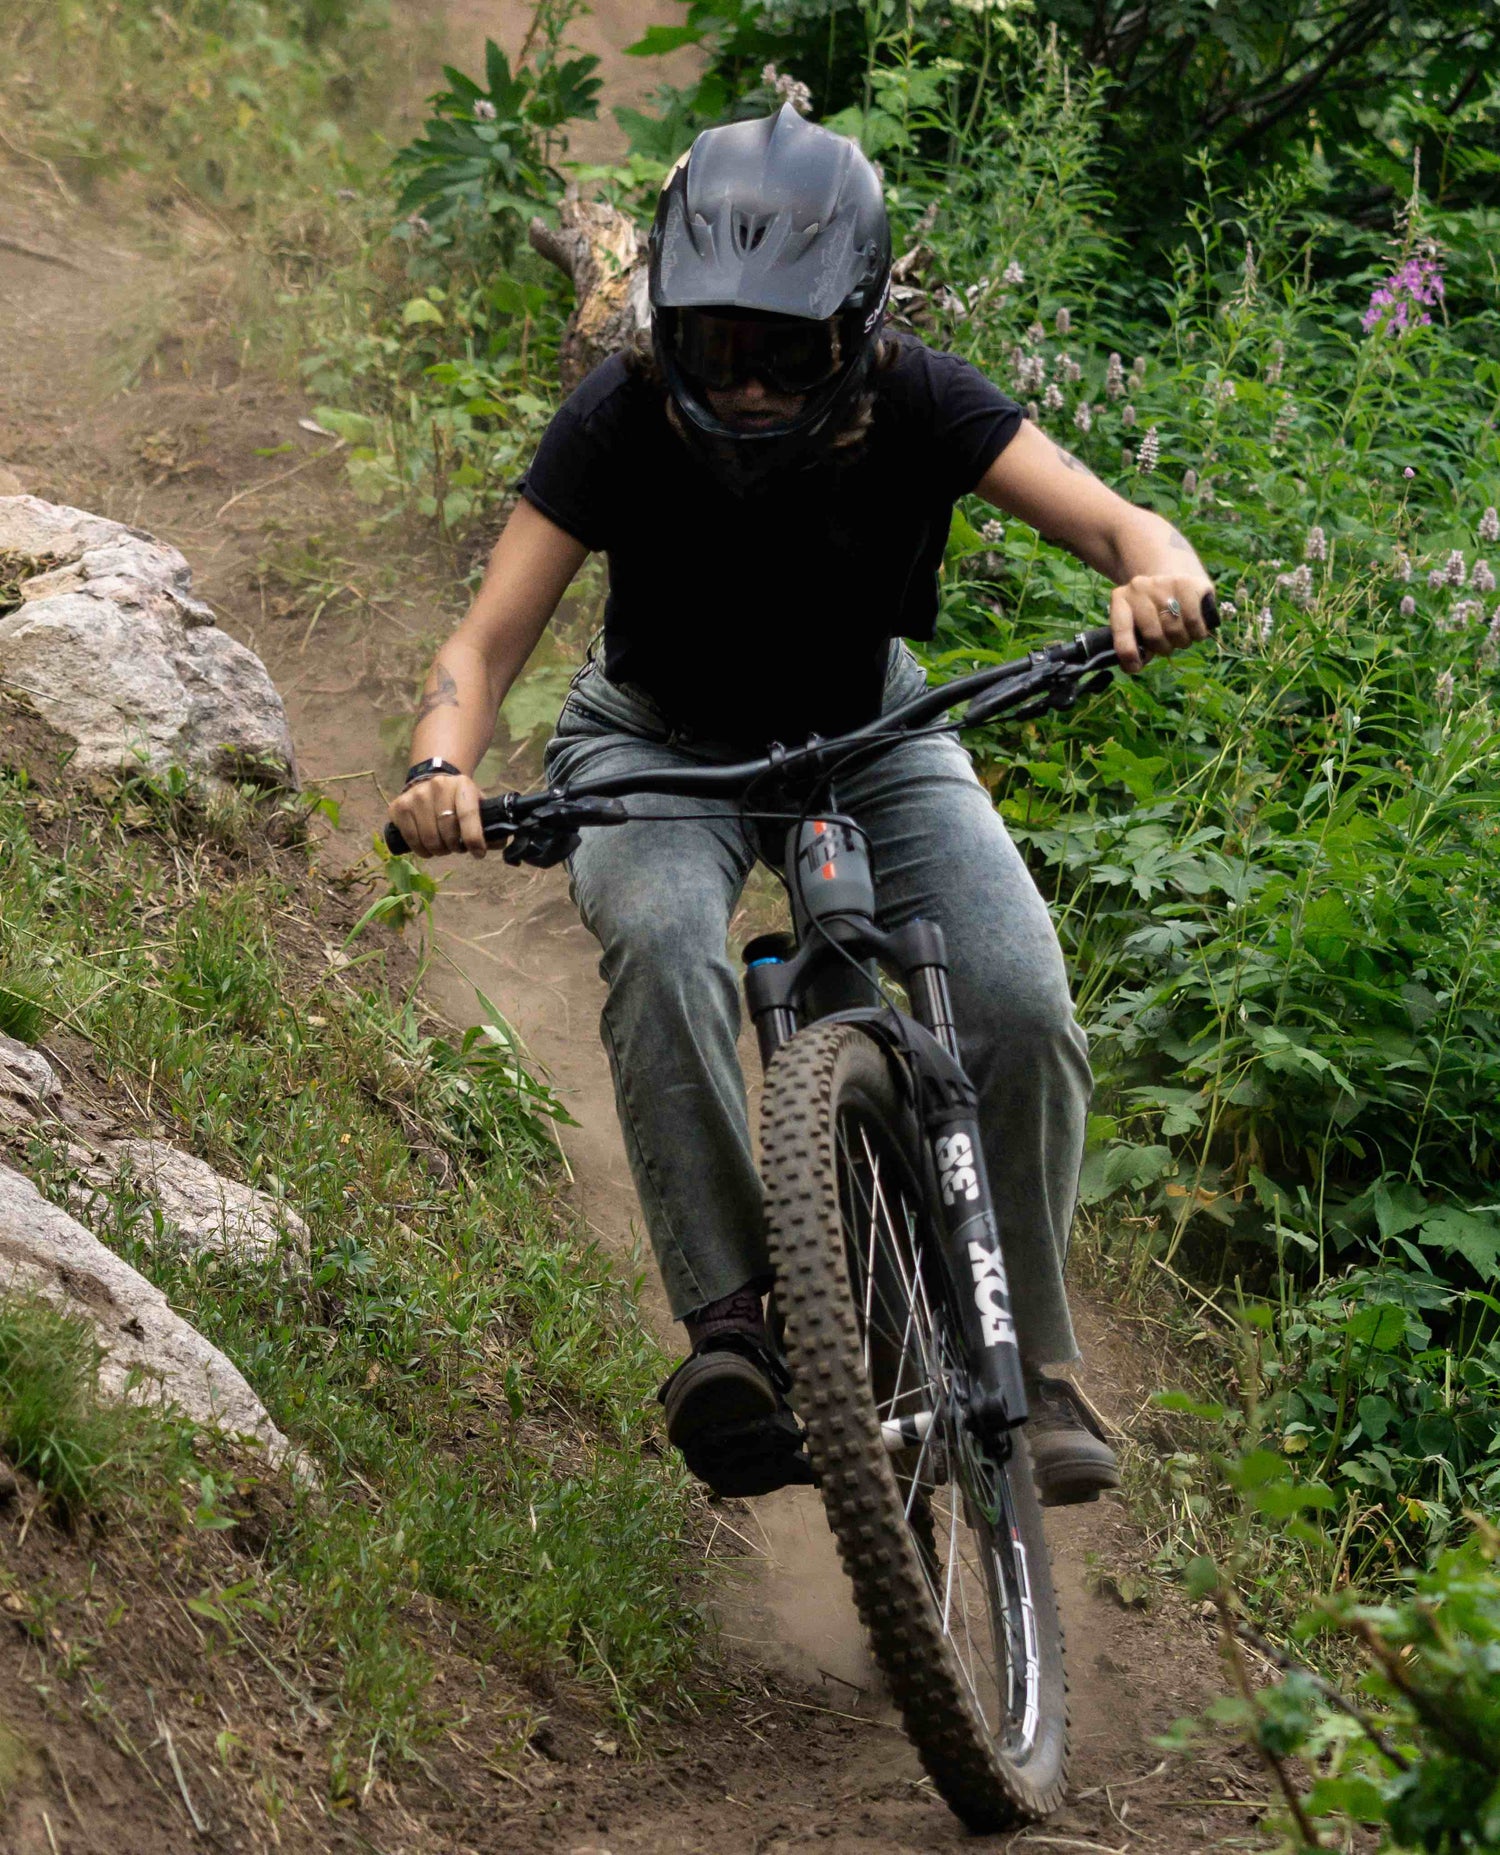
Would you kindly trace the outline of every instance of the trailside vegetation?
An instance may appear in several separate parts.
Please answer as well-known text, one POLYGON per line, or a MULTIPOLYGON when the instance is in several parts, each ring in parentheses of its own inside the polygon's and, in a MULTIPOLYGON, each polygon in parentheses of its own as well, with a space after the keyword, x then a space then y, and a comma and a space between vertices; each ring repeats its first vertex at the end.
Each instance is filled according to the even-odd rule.
MULTIPOLYGON (((590 69, 567 51, 568 0, 543 0, 522 56, 491 54, 480 78, 454 72, 393 168, 355 160, 325 181, 320 223, 346 229, 295 261, 251 212, 243 223, 280 295, 259 327, 301 365, 319 421, 342 437, 372 521, 429 523, 460 547, 489 534, 551 409, 568 287, 525 246, 525 218, 551 213, 570 178, 647 218, 661 177, 701 126, 788 103, 858 137, 882 167, 902 256, 894 314, 985 368, 1076 461, 1188 533, 1218 581, 1225 624, 1216 641, 1061 718, 972 739, 987 785, 1053 903, 1092 1041, 1100 1087, 1083 1190, 1114 1283, 1176 1278, 1227 1341, 1215 1364, 1233 1395, 1182 1394, 1182 1449, 1136 1462, 1135 1483, 1160 1504, 1159 1560, 1279 1656, 1321 1629, 1326 1668, 1355 1672, 1343 1638, 1368 1659, 1367 1694, 1294 1669, 1275 1701, 1239 1696, 1240 1722, 1286 1778, 1289 1845, 1319 1847, 1328 1820, 1381 1824, 1386 1847, 1462 1850, 1492 1846, 1499 1747, 1491 1513, 1500 1480, 1500 940, 1494 906, 1500 847, 1500 463, 1495 241, 1500 138, 1493 8, 1281 0, 1247 9, 957 0, 950 6, 699 0, 640 40, 641 55, 698 45, 702 78, 620 118, 632 146, 608 169, 568 165, 568 124, 598 107, 590 69), (1286 1757, 1321 1775, 1307 1799, 1286 1757)), ((954 519, 930 672, 951 675, 1100 620, 1098 578, 1046 541, 974 503, 954 519)), ((88 177, 62 123, 33 107, 18 131, 70 186, 88 177)), ((331 38, 303 37, 299 59, 350 56, 354 9, 331 38)), ((122 136, 119 147, 149 176, 151 149, 122 136)))

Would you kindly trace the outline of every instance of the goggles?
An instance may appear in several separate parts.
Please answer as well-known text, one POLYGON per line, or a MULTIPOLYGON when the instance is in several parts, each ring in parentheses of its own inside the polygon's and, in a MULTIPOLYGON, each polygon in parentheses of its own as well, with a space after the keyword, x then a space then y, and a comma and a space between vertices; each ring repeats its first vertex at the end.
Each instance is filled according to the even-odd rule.
POLYGON ((725 391, 754 379, 775 392, 804 395, 829 381, 839 370, 840 346, 835 322, 796 318, 758 317, 684 309, 676 315, 672 342, 679 365, 693 380, 714 391, 725 391))

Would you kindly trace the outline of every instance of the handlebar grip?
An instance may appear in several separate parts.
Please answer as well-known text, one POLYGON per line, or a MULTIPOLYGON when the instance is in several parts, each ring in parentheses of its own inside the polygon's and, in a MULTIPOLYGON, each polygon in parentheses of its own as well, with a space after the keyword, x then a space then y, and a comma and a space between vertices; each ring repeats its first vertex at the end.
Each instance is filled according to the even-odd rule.
POLYGON ((1204 596, 1202 603, 1202 614, 1205 623, 1210 633, 1216 632, 1220 628, 1221 618, 1215 595, 1211 591, 1204 596))
POLYGON ((1091 658, 1103 652, 1113 650, 1114 646, 1112 630, 1108 625, 1091 629, 1084 633, 1081 640, 1085 659, 1091 658))
MULTIPOLYGON (((511 834, 516 826, 514 805, 519 795, 515 793, 506 793, 482 800, 478 811, 487 843, 497 843, 511 834)), ((393 855, 408 855, 410 848, 403 834, 394 822, 388 822, 384 829, 384 842, 393 855)))

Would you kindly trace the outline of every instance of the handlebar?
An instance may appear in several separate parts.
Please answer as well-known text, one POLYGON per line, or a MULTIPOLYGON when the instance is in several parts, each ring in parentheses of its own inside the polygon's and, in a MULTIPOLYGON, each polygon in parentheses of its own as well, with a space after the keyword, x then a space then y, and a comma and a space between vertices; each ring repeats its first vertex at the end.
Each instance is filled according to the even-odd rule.
MULTIPOLYGON (((1108 680, 1118 665, 1110 627, 1099 627, 1062 642, 923 691, 909 702, 845 734, 825 740, 815 736, 798 749, 775 746, 763 757, 727 765, 692 766, 612 775, 578 785, 527 794, 511 792, 481 801, 480 817, 487 843, 506 844, 508 862, 557 860, 535 854, 530 839, 557 839, 584 827, 624 823, 630 817, 621 799, 638 794, 697 797, 728 796, 771 774, 783 778, 820 772, 867 747, 873 750, 967 702, 958 726, 971 727, 1006 713, 1018 719, 1069 706, 1108 680)), ((408 846, 397 825, 388 822, 383 836, 391 854, 405 854, 408 846)), ((1210 631, 1218 630, 1219 614, 1212 594, 1205 596, 1203 612, 1210 631)))

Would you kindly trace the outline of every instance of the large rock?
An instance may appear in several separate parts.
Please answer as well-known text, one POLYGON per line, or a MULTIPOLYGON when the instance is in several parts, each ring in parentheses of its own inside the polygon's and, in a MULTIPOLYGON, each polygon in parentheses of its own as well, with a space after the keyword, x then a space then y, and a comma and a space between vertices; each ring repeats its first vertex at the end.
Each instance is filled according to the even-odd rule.
POLYGON ((253 778, 284 787, 297 784, 293 747, 282 702, 259 658, 216 626, 212 610, 192 594, 189 565, 179 552, 121 524, 27 496, 0 496, 0 686, 20 692, 55 730, 77 744, 70 767, 80 773, 158 771, 175 764, 204 777, 253 778))
POLYGON ((193 1421, 262 1445, 274 1461, 295 1460, 289 1443, 233 1364, 169 1307, 164 1295, 66 1213, 47 1201, 22 1174, 0 1164, 0 1293, 31 1292, 94 1323, 104 1352, 99 1381, 106 1395, 170 1402, 193 1421))
POLYGON ((107 1143, 90 1175, 98 1184, 123 1175, 129 1176, 159 1207, 166 1224, 166 1239, 190 1250, 225 1253, 253 1261, 281 1254, 291 1269, 305 1273, 309 1244, 308 1226, 295 1210, 261 1191, 221 1176, 208 1163, 161 1140, 124 1139, 107 1143))
POLYGON ((67 1162, 86 1182, 72 1203, 86 1212, 91 1188, 108 1191, 124 1181, 154 1203, 161 1213, 161 1241, 189 1251, 222 1253, 253 1263, 279 1257, 285 1274, 307 1276, 311 1232, 301 1215, 283 1199, 222 1176, 205 1161, 163 1140, 132 1137, 108 1138, 68 1100, 54 1070, 42 1052, 0 1034, 0 1121, 26 1126, 50 1122, 62 1133, 67 1162))
POLYGON ((59 1081, 49 1062, 40 1052, 7 1036, 0 1035, 0 1120, 32 1120, 39 1112, 57 1106, 62 1095, 59 1081))

